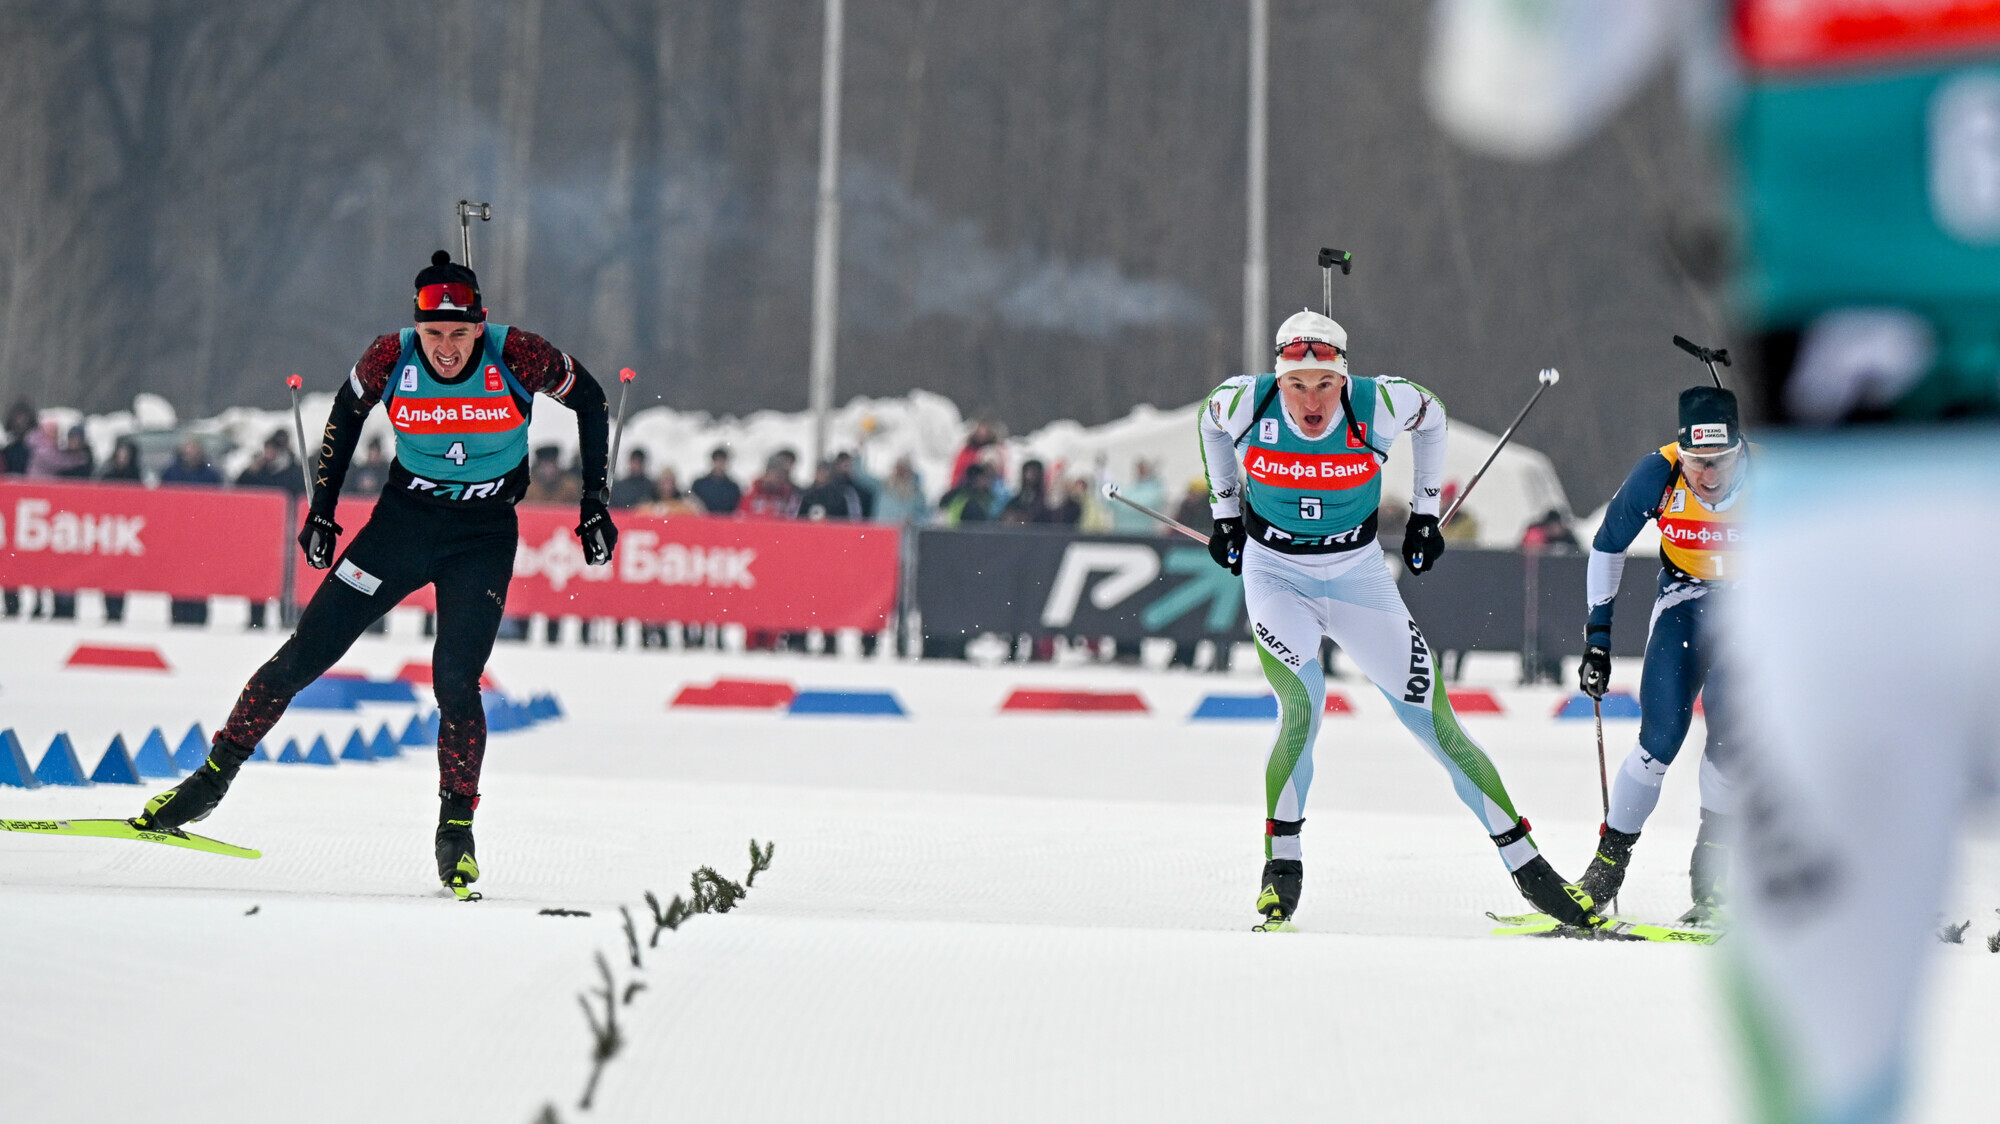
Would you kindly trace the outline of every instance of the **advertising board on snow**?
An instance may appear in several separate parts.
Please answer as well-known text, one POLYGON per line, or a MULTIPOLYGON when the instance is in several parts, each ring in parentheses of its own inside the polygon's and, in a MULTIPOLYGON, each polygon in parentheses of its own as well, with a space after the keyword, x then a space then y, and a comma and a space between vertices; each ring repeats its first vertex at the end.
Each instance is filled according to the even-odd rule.
POLYGON ((0 482, 0 586, 162 593, 181 598, 232 596, 263 600, 279 597, 283 589, 288 510, 286 494, 272 490, 229 490, 165 486, 151 490, 136 484, 51 482, 13 479, 0 482))
MULTIPOLYGON (((647 516, 624 510, 612 513, 620 535, 610 565, 588 567, 573 529, 578 517, 575 508, 524 504, 518 507, 519 537, 507 608, 509 614, 741 624, 751 629, 792 630, 854 628, 873 632, 885 629, 896 602, 899 559, 899 529, 880 524, 647 516)), ((342 546, 365 524, 374 504, 352 500, 341 504, 342 546)), ((294 596, 303 604, 324 579, 325 573, 298 566, 294 596)), ((405 605, 430 609, 436 606, 429 586, 406 598, 405 605)))

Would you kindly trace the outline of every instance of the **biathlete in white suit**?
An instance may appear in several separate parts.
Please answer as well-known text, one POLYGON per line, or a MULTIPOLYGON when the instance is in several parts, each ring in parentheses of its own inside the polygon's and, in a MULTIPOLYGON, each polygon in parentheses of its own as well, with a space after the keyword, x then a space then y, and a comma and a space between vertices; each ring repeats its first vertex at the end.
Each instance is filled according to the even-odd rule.
POLYGON ((1285 928, 1296 910, 1302 883, 1301 831, 1312 772, 1312 751, 1325 701, 1325 678, 1318 658, 1322 636, 1331 637, 1388 698, 1404 725, 1446 770, 1458 795, 1479 819, 1523 895, 1538 909, 1567 924, 1594 928, 1603 923, 1586 894, 1563 879, 1537 851, 1527 821, 1518 815, 1490 758, 1460 727, 1438 678, 1431 653, 1375 546, 1382 468, 1398 433, 1411 432, 1416 482, 1402 556, 1413 574, 1426 572, 1444 550, 1437 516, 1447 427, 1444 408, 1432 392, 1402 379, 1350 377, 1345 329, 1327 317, 1304 310, 1287 319, 1278 332, 1275 373, 1230 378, 1208 396, 1199 424, 1215 526, 1209 549, 1219 564, 1243 576, 1247 607, 1262 667, 1281 705, 1280 725, 1267 767, 1266 858, 1257 905, 1267 929, 1285 928))
POLYGON ((1578 882, 1598 903, 1617 897, 1642 828, 1659 800, 1662 783, 1689 730, 1697 695, 1704 697, 1707 735, 1700 775, 1700 825, 1690 864, 1691 909, 1679 919, 1683 923, 1709 925, 1720 903, 1726 829, 1737 808, 1731 761, 1741 742, 1732 736, 1729 709, 1734 693, 1726 676, 1712 675, 1720 631, 1714 619, 1736 576, 1749 453, 1739 425, 1736 396, 1720 387, 1695 386, 1680 393, 1678 440, 1648 454, 1635 466, 1610 503, 1592 545, 1587 572, 1586 651, 1579 668, 1579 685, 1586 694, 1601 700, 1608 687, 1613 610, 1629 547, 1645 523, 1656 522, 1661 532, 1659 588, 1652 611, 1640 693, 1641 721, 1637 742, 1611 782, 1609 808, 1594 856, 1578 882))

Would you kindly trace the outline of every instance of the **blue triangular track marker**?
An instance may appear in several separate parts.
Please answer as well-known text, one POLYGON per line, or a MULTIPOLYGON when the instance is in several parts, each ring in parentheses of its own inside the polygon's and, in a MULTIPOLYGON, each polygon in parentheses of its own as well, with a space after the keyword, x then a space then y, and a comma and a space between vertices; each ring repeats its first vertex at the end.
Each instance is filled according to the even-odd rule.
POLYGON ((387 723, 381 724, 375 736, 369 744, 369 752, 375 759, 395 758, 400 756, 400 751, 387 723))
POLYGON ((363 738, 359 728, 351 732, 339 756, 343 760, 366 762, 372 762, 373 757, 369 750, 367 743, 363 738))
POLYGON ((157 726, 150 730, 139 749, 132 757, 133 765, 141 778, 174 778, 180 775, 165 741, 162 730, 157 726))
POLYGON ((91 777, 92 782, 98 784, 124 784, 139 785, 140 779, 121 735, 115 735, 91 777))
POLYGON ((29 766, 22 746, 18 737, 12 729, 0 730, 0 784, 30 789, 41 787, 42 783, 29 766))
POLYGON ((288 739, 277 760, 278 763, 303 763, 305 759, 299 748, 297 739, 288 739))
POLYGON ((67 733, 57 733, 36 770, 35 776, 45 785, 87 786, 91 783, 86 777, 67 733))
POLYGON ((191 725, 174 752, 174 764, 182 773, 192 773, 206 761, 210 745, 198 722, 191 725))
POLYGON ((337 764, 324 734, 317 735, 304 759, 306 763, 330 766, 337 764))

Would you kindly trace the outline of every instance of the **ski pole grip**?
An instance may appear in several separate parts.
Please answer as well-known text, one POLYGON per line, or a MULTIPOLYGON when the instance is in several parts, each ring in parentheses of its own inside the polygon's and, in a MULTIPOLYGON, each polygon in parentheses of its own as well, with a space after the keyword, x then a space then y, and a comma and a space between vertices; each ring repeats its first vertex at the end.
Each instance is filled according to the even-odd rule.
POLYGON ((1704 349, 1676 333, 1672 338, 1674 344, 1681 349, 1699 359, 1705 359, 1704 349))

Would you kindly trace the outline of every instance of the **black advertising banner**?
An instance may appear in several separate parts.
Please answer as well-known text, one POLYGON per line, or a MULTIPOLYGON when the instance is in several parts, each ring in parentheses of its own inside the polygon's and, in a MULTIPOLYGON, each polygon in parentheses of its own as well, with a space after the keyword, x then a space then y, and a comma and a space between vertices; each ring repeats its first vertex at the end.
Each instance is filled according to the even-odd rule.
MULTIPOLYGON (((926 639, 958 644, 984 633, 1107 636, 1126 642, 1158 636, 1190 644, 1205 638, 1223 644, 1249 639, 1241 579, 1215 566, 1202 545, 1182 538, 1084 535, 1036 528, 925 529, 918 534, 915 593, 926 639)), ((1576 657, 1583 649, 1585 556, 1580 553, 1527 556, 1520 552, 1453 547, 1424 577, 1412 577, 1395 564, 1399 590, 1434 651, 1533 651, 1544 657, 1576 657)), ((1620 656, 1643 654, 1658 567, 1655 561, 1634 555, 1626 568, 1618 599, 1613 651, 1620 656)))
POLYGON ((916 595, 926 637, 960 641, 988 632, 1008 636, 1030 633, 1112 637, 1127 641, 1151 636, 1191 643, 1207 637, 1224 643, 1247 638, 1241 579, 1214 565, 1205 547, 1187 539, 1093 536, 1024 528, 921 531, 917 547, 916 595))

